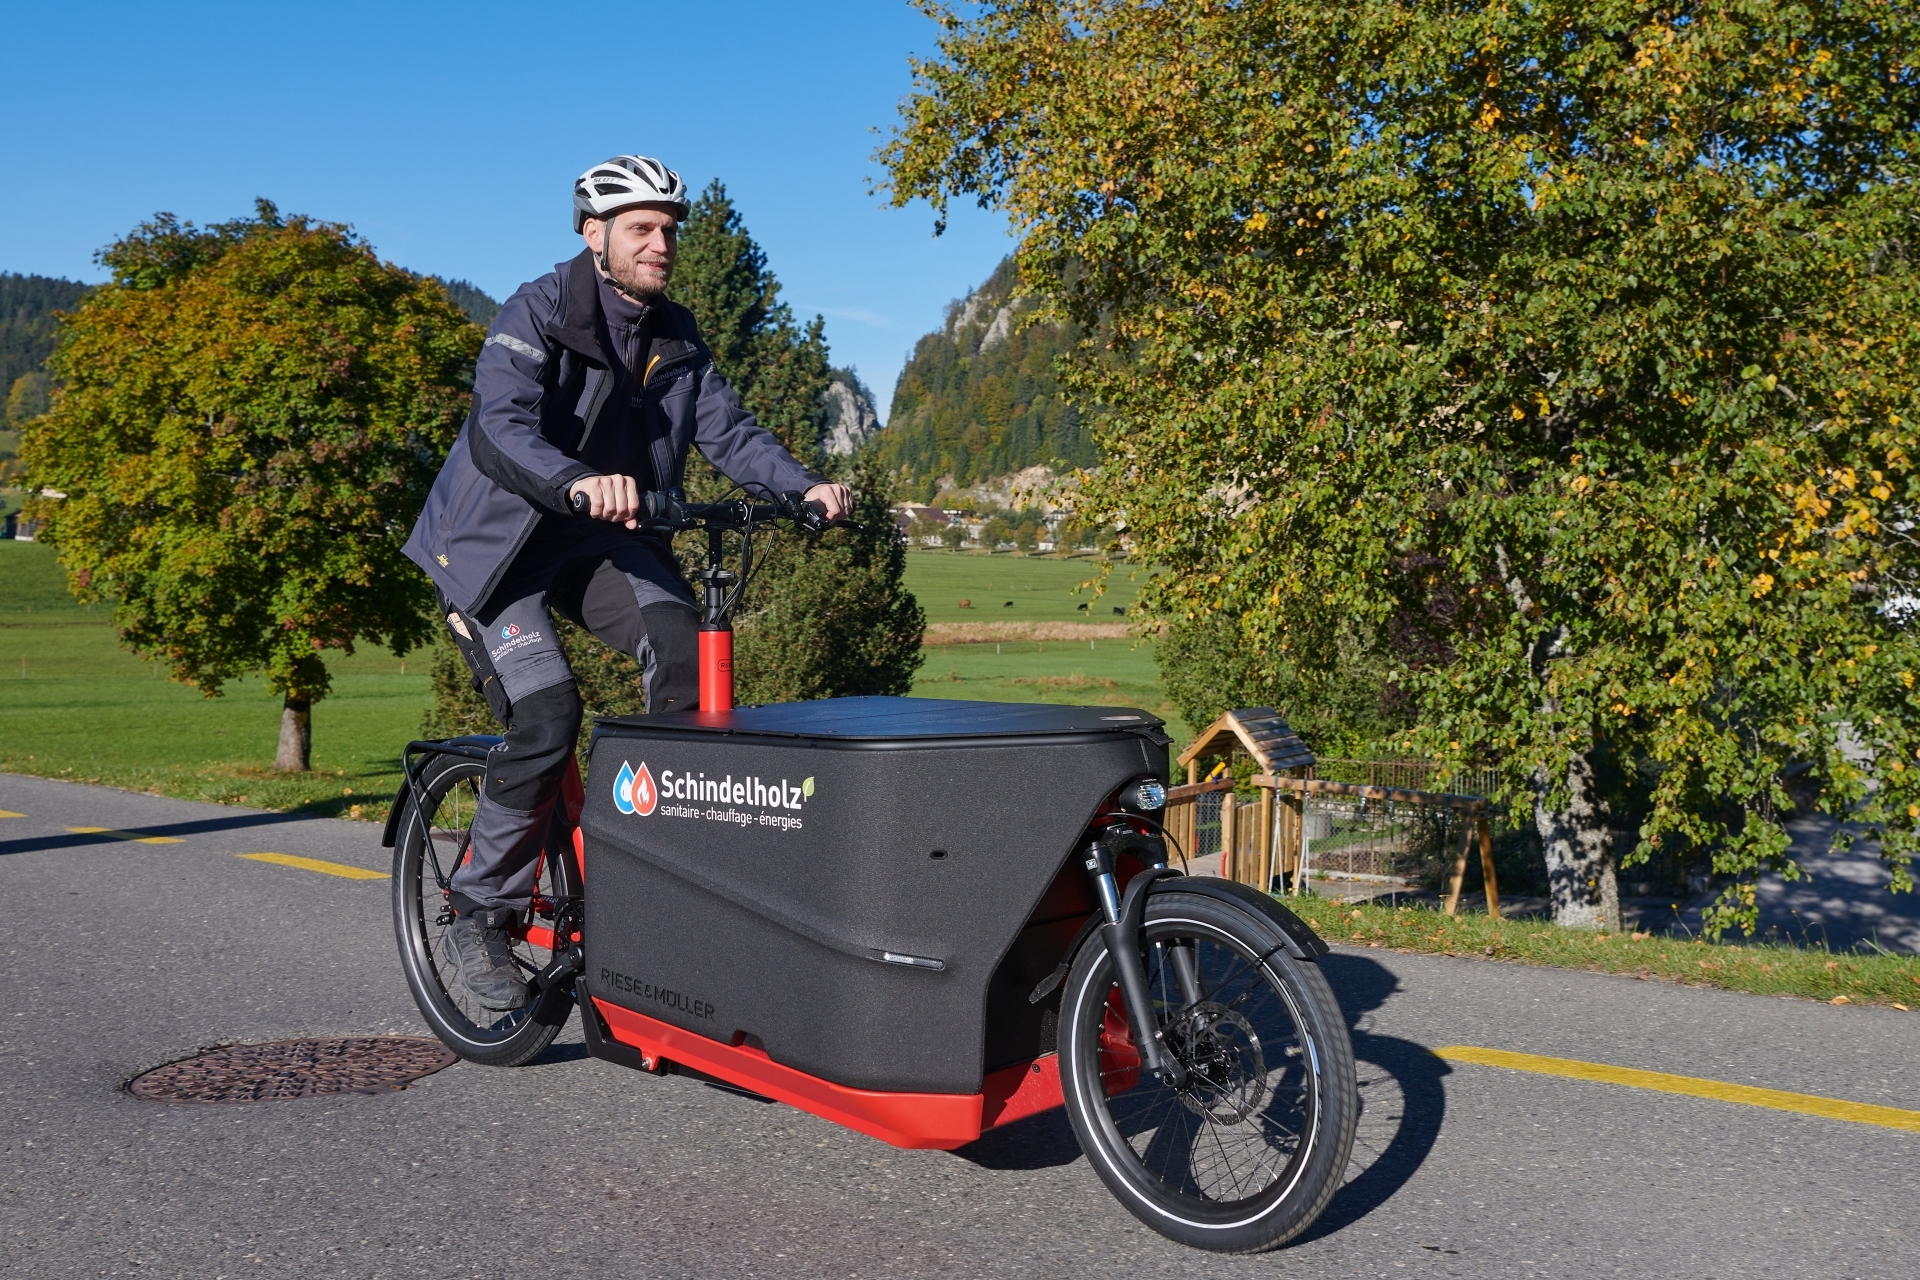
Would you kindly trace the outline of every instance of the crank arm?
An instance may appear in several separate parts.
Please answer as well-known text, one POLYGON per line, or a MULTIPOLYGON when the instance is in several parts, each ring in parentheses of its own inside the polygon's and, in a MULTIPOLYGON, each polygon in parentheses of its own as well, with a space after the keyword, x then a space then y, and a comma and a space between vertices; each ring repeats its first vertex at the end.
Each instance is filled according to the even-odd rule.
POLYGON ((574 947, 559 955, 554 956, 549 963, 532 976, 532 983, 543 993, 570 981, 584 969, 584 958, 580 948, 574 947))

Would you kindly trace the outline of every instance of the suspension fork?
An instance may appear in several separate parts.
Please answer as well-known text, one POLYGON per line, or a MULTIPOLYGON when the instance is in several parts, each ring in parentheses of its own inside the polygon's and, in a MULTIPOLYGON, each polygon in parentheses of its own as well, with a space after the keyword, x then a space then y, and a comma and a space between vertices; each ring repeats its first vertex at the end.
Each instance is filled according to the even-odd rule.
POLYGON ((1134 1044, 1142 1056, 1142 1064, 1172 1088, 1184 1088, 1189 1072, 1165 1046, 1154 1007, 1139 940, 1140 929, 1144 918, 1147 890, 1158 879, 1175 873, 1163 865, 1143 871, 1131 881, 1123 900, 1114 875, 1112 853, 1104 842, 1095 837, 1089 844, 1082 862, 1093 881, 1103 919, 1100 934, 1114 965, 1134 1044))
POLYGON ((727 604, 731 587, 737 576, 724 567, 722 533, 720 529, 708 528, 708 565, 697 577, 703 585, 704 607, 698 637, 699 711, 729 711, 734 706, 733 631, 727 604))

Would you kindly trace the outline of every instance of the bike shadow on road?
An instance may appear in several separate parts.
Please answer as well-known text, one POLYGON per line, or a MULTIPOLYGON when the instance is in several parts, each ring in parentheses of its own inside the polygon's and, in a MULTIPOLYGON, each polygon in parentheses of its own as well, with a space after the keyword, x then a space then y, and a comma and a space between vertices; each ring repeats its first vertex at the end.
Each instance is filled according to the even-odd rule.
POLYGON ((1291 1244, 1296 1245, 1331 1235, 1361 1220, 1390 1200, 1419 1170, 1436 1144, 1447 1107, 1443 1079, 1451 1069, 1425 1045, 1369 1030, 1370 1016, 1399 990, 1399 980, 1388 968, 1365 956, 1336 953, 1322 957, 1318 963, 1335 992, 1347 1020, 1355 1054, 1361 1111, 1347 1178, 1315 1223, 1291 1244))
POLYGON ((190 835, 293 823, 313 820, 300 815, 274 812, 245 814, 158 824, 144 824, 123 829, 43 835, 0 842, 0 856, 31 852, 120 843, 141 838, 166 837, 180 838, 190 835))
MULTIPOLYGON (((1437 1140, 1446 1108, 1442 1079, 1450 1068, 1426 1046, 1368 1030, 1369 1016, 1399 990, 1399 981, 1387 968, 1364 956, 1330 954, 1318 962, 1340 1002, 1354 1047, 1362 1110, 1346 1182, 1300 1242, 1327 1235, 1359 1221, 1392 1198, 1425 1162, 1437 1140)), ((1081 1150, 1062 1107, 990 1131, 952 1154, 987 1169, 1029 1170, 1067 1165, 1080 1158, 1081 1150)))

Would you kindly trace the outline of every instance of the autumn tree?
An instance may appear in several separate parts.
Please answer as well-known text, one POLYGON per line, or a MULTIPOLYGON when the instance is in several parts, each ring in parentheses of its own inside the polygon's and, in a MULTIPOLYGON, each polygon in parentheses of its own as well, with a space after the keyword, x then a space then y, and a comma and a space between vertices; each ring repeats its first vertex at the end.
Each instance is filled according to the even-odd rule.
POLYGON ((323 651, 374 642, 402 654, 433 634, 427 584, 399 550, 467 408, 472 363, 482 336, 435 283, 383 262, 346 227, 282 215, 264 199, 253 218, 199 228, 164 213, 97 255, 113 276, 67 317, 50 369, 61 387, 48 413, 26 424, 21 453, 32 487, 59 494, 33 504, 78 596, 116 601, 115 625, 132 651, 170 664, 172 677, 214 696, 236 676, 258 672, 285 703, 275 768, 303 771, 310 766, 311 707, 330 687, 323 651))
POLYGON ((1099 331, 1068 363, 1069 388, 1102 411, 1106 466, 1081 480, 1077 518, 1122 527, 1142 561, 1164 567, 1144 597, 1152 615, 1181 622, 1220 619, 1267 668, 1310 675, 1335 663, 1342 634, 1412 637, 1387 674, 1418 703, 1409 745, 1504 770, 1509 798, 1531 803, 1562 924, 1618 926, 1603 773, 1638 780, 1647 808, 1628 862, 1678 847, 1709 857, 1728 881, 1714 923, 1752 922, 1755 876, 1772 867, 1789 874, 1786 771, 1811 765, 1821 804, 1876 839, 1904 889, 1920 808, 1914 609, 1919 226, 1920 10, 1882 0, 1465 4, 1362 0, 1352 4, 1011 0, 930 12, 945 29, 884 155, 895 200, 973 198, 1012 215, 1023 284, 1055 319, 1099 331))

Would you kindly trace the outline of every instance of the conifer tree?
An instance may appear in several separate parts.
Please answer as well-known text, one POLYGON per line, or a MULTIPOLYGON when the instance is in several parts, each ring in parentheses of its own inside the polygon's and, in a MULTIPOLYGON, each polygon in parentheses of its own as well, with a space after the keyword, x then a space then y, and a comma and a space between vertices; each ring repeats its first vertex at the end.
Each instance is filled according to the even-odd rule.
MULTIPOLYGON (((755 537, 756 571, 736 615, 735 673, 737 702, 754 703, 861 694, 905 694, 919 665, 924 613, 902 581, 905 551, 890 509, 889 476, 877 465, 823 457, 819 446, 831 369, 821 319, 797 323, 760 246, 752 238, 721 184, 715 181, 698 197, 681 232, 671 297, 692 310, 719 369, 757 419, 807 466, 840 468, 856 488, 856 518, 865 530, 839 529, 813 539, 788 531, 755 537)), ((635 714, 644 710, 644 686, 637 663, 564 622, 559 628, 583 698, 594 714, 635 714)), ((452 655, 443 653, 436 665, 436 703, 425 724, 428 733, 492 732, 492 719, 452 655)), ((689 461, 687 493, 695 501, 717 500, 734 489, 695 454, 689 461)), ((704 541, 687 536, 677 547, 688 573, 704 564, 704 541)))

